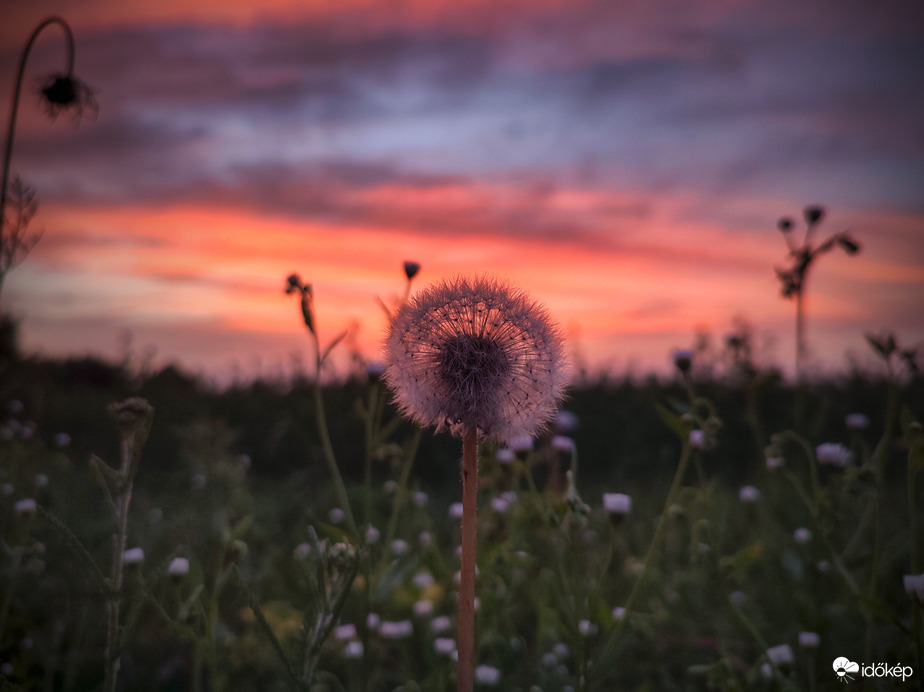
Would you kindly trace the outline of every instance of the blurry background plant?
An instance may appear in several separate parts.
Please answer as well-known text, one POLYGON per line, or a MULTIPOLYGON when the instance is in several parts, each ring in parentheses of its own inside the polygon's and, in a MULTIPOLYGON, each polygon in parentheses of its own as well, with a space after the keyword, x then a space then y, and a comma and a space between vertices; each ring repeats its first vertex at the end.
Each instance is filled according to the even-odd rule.
POLYGON ((0 187, 0 295, 6 274, 18 265, 31 250, 41 237, 41 233, 28 228, 38 209, 35 191, 17 176, 10 180, 10 168, 18 110, 26 64, 33 45, 45 28, 56 24, 63 30, 66 42, 66 66, 64 72, 51 75, 44 82, 40 95, 50 117, 54 118, 63 111, 72 112, 78 119, 87 108, 96 112, 97 106, 92 90, 74 75, 75 46, 72 32, 66 21, 54 15, 41 22, 35 29, 27 41, 19 61, 5 143, 2 180, 0 187))
POLYGON ((807 206, 803 212, 806 228, 803 238, 799 241, 793 239, 795 222, 789 217, 780 218, 777 228, 782 232, 788 248, 791 261, 790 266, 784 269, 777 268, 776 273, 782 285, 781 291, 784 298, 796 300, 796 382, 801 382, 804 375, 804 361, 807 350, 805 335, 805 291, 809 270, 814 262, 823 254, 838 246, 851 256, 860 251, 860 245, 845 231, 833 234, 817 245, 812 243, 812 233, 825 217, 825 209, 820 206, 807 206))

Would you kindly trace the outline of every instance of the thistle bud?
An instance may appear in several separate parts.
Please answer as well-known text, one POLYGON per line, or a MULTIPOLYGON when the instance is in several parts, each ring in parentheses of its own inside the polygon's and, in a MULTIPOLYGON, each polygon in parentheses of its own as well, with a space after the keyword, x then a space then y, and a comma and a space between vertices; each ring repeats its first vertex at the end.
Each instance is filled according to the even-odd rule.
POLYGON ((809 205, 804 210, 804 217, 807 223, 811 226, 820 222, 824 216, 826 210, 822 207, 817 205, 809 205))
POLYGON ((409 281, 413 279, 419 272, 422 266, 418 263, 413 261, 405 261, 403 265, 405 274, 409 281))

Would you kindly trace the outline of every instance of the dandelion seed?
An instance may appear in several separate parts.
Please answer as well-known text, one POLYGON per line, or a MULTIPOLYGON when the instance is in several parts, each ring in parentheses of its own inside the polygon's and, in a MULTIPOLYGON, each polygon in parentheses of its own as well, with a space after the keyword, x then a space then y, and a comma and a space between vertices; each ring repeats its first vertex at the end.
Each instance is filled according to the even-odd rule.
POLYGON ((461 438, 465 431, 475 429, 487 436, 504 442, 521 435, 531 435, 542 427, 556 411, 566 383, 562 337, 545 310, 522 293, 500 283, 482 278, 470 280, 460 278, 421 291, 399 310, 391 324, 386 344, 388 366, 385 377, 401 410, 422 425, 450 431, 461 438))
POLYGON ((417 262, 411 261, 405 261, 403 264, 404 271, 406 276, 409 281, 413 279, 419 272, 422 266, 417 262))

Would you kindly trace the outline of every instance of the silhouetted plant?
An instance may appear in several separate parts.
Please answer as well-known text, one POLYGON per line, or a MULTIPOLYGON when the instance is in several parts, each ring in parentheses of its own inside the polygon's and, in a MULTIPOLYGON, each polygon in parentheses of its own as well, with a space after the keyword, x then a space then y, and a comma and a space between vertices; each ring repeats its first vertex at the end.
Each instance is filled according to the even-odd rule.
POLYGON ((63 111, 72 111, 78 119, 85 109, 98 110, 92 89, 75 77, 73 72, 75 51, 73 35, 68 24, 60 17, 52 16, 40 23, 32 33, 27 42, 20 58, 14 90, 4 154, 2 184, 0 188, 0 292, 7 273, 21 262, 42 236, 40 232, 29 233, 29 226, 38 209, 35 191, 16 176, 10 182, 10 166, 21 90, 27 60, 33 45, 40 34, 46 27, 57 24, 64 30, 67 47, 67 60, 65 72, 52 74, 45 81, 40 93, 40 97, 50 117, 54 118, 63 111), (8 218, 7 213, 8 202, 12 211, 8 218))
POLYGON ((814 230, 825 217, 824 207, 812 205, 805 208, 803 213, 806 224, 806 232, 800 244, 793 240, 794 221, 785 216, 778 221, 778 228, 782 232, 788 246, 791 263, 787 269, 776 268, 776 273, 782 284, 782 296, 788 299, 796 299, 796 379, 801 383, 806 350, 805 333, 805 288, 809 270, 816 259, 836 246, 841 246, 850 256, 860 251, 860 246, 846 231, 833 234, 817 246, 812 244, 812 235, 814 230))

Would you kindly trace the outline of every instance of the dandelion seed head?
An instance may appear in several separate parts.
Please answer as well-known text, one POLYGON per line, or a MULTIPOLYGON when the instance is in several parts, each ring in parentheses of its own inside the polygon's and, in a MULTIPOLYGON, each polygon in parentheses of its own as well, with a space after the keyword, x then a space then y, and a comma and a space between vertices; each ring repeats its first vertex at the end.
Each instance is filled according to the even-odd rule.
POLYGON ((386 344, 387 369, 384 377, 404 413, 419 423, 461 436, 465 430, 474 428, 489 437, 503 442, 539 431, 556 412, 566 384, 563 339, 545 309, 519 291, 495 280, 459 278, 422 290, 400 309, 392 322, 386 344))

